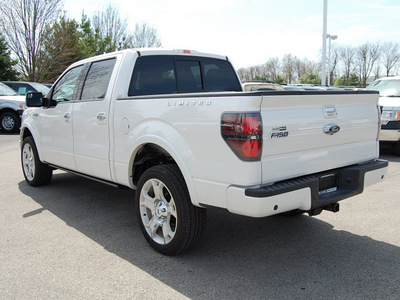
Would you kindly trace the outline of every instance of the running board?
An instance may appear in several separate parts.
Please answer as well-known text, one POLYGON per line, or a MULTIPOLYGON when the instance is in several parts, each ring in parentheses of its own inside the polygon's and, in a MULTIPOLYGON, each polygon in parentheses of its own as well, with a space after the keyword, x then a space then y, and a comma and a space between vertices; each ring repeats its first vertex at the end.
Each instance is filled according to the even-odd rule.
POLYGON ((75 171, 55 165, 51 164, 49 164, 47 165, 55 169, 59 169, 85 178, 92 180, 115 187, 115 188, 119 188, 130 189, 129 187, 118 184, 111 181, 106 180, 102 179, 92 176, 88 175, 75 171))

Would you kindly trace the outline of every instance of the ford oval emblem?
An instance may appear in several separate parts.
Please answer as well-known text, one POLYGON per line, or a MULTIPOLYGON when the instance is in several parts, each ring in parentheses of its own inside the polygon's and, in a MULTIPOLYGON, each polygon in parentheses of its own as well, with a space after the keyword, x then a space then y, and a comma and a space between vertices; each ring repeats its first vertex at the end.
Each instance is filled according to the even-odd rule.
POLYGON ((331 135, 332 135, 340 131, 340 126, 339 126, 335 124, 327 124, 329 125, 325 125, 324 130, 323 128, 324 133, 331 135))

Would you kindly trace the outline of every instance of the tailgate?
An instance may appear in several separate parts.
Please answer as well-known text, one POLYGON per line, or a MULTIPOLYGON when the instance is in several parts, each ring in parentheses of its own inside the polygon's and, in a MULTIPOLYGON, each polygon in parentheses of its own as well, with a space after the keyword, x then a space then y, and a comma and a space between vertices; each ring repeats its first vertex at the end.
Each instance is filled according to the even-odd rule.
POLYGON ((261 107, 263 125, 262 180, 264 184, 332 169, 367 161, 377 158, 379 154, 378 134, 379 128, 379 115, 377 106, 379 94, 372 92, 347 92, 343 93, 331 92, 302 92, 298 93, 284 93, 264 94, 261 107))

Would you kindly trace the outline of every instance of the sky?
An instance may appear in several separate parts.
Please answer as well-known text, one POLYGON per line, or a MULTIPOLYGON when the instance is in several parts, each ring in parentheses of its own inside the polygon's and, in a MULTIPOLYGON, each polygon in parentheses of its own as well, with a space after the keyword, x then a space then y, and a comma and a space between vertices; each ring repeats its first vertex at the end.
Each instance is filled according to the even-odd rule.
MULTIPOLYGON (((81 21, 82 11, 89 17, 99 11, 105 10, 109 3, 118 8, 122 19, 127 19, 129 31, 133 31, 136 23, 145 22, 156 28, 164 49, 187 49, 219 54, 227 55, 237 69, 265 63, 271 57, 281 58, 286 54, 292 54, 301 59, 305 58, 315 61, 320 61, 322 48, 323 14, 323 0, 157 0, 64 0, 64 8, 68 17, 81 21)), ((339 37, 331 43, 344 46, 349 45, 356 46, 369 42, 382 42, 391 41, 400 43, 400 0, 327 0, 328 6, 327 33, 339 37)))

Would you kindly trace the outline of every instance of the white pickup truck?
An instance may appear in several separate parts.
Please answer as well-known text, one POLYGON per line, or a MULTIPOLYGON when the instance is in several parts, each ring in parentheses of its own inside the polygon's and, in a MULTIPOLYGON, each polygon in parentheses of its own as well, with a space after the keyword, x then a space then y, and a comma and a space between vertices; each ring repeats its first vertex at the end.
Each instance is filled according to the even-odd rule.
POLYGON ((207 208, 214 207, 224 208, 233 213, 254 217, 264 217, 291 211, 307 212, 312 216, 324 210, 339 211, 338 201, 360 193, 368 186, 383 179, 389 163, 378 159, 380 118, 377 93, 368 91, 352 92, 243 92, 240 82, 227 57, 184 50, 131 49, 86 59, 73 64, 59 78, 46 96, 32 92, 27 94, 27 103, 30 108, 24 111, 20 137, 22 169, 28 185, 38 186, 50 183, 53 169, 62 169, 113 185, 130 187, 136 191, 134 200, 139 225, 147 241, 155 250, 168 255, 178 254, 196 245, 204 232, 207 208))

